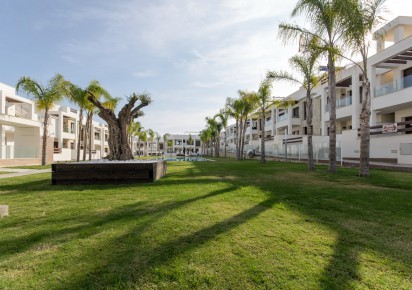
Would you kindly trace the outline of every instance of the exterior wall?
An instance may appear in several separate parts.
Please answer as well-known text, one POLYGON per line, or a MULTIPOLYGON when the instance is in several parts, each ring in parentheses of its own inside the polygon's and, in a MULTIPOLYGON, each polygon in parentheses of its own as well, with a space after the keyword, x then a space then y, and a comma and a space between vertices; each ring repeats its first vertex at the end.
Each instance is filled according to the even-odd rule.
MULTIPOLYGON (((412 68, 412 17, 398 17, 380 29, 379 34, 384 35, 384 41, 378 41, 378 53, 368 58, 368 77, 371 83, 371 126, 397 122, 403 122, 412 118, 412 76, 409 72, 412 68), (384 47, 388 41, 394 43, 390 46, 384 47)), ((337 72, 336 87, 336 116, 337 134, 341 134, 337 146, 342 145, 342 158, 359 158, 359 138, 357 134, 360 124, 360 117, 362 101, 362 75, 360 69, 356 66, 351 66, 337 72)), ((304 134, 307 126, 304 114, 305 91, 301 88, 285 98, 295 100, 298 104, 283 110, 279 108, 270 108, 274 118, 270 137, 265 132, 266 147, 280 146, 276 138, 282 139, 286 131, 290 138, 301 136, 303 149, 306 141, 304 134), (292 113, 295 106, 299 107, 299 118, 293 118, 292 113)), ((412 135, 399 132, 395 134, 381 135, 371 135, 371 148, 370 155, 371 159, 396 161, 402 163, 412 164, 412 156, 408 153, 409 144, 412 144, 412 135)), ((312 90, 313 110, 313 125, 314 143, 327 144, 328 137, 329 115, 328 83, 325 82, 312 90)), ((259 139, 248 130, 246 134, 246 143, 250 149, 260 150, 259 139)), ((229 143, 230 151, 235 149, 231 124, 228 128, 229 143)), ((411 129, 412 125, 400 126, 411 129)), ((296 147, 301 145, 290 145, 296 147)))

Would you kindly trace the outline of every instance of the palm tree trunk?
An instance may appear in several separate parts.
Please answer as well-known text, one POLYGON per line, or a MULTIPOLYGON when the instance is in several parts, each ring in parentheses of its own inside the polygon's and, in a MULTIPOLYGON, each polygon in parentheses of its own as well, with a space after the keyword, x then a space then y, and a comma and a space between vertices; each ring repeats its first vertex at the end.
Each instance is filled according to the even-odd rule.
POLYGON ((92 136, 93 132, 92 127, 93 129, 92 122, 93 112, 90 113, 89 131, 88 134, 89 132, 89 160, 92 160, 92 144, 93 146, 92 140, 92 136))
POLYGON ((83 113, 83 109, 81 106, 79 116, 78 129, 78 133, 77 148, 77 152, 76 161, 79 162, 80 160, 80 153, 82 132, 83 131, 82 129, 83 113))
POLYGON ((266 121, 265 114, 265 109, 266 108, 262 107, 261 118, 261 156, 260 161, 261 163, 265 163, 266 162, 265 155, 265 136, 265 119, 266 121))
POLYGON ((369 166, 370 144, 370 117, 371 113, 370 108, 371 104, 370 83, 365 72, 364 77, 363 88, 362 109, 360 117, 360 159, 359 176, 365 177, 369 175, 369 166))
POLYGON ((236 131, 236 135, 235 133, 236 138, 235 142, 236 150, 236 159, 239 160, 239 132, 240 132, 239 127, 239 121, 240 120, 236 119, 236 126, 235 124, 236 131))
POLYGON ((328 169, 329 173, 336 173, 336 82, 335 65, 334 61, 330 55, 328 57, 328 70, 329 68, 328 75, 329 87, 330 109, 330 119, 329 126, 330 124, 329 135, 329 167, 328 169))
POLYGON ((49 111, 47 107, 45 110, 45 113, 43 127, 43 131, 42 148, 42 152, 41 163, 43 166, 47 164, 46 155, 47 157, 47 147, 48 129, 49 111))
POLYGON ((313 134, 312 119, 313 112, 312 107, 311 91, 307 90, 306 102, 307 110, 307 124, 308 142, 307 140, 308 146, 308 170, 314 170, 315 168, 314 164, 313 149, 313 145, 312 138, 313 134))
POLYGON ((86 122, 85 126, 83 130, 83 134, 84 134, 83 138, 84 142, 83 147, 83 161, 87 160, 86 159, 87 149, 89 145, 88 138, 89 134, 88 133, 89 129, 90 115, 90 111, 87 111, 86 122))
POLYGON ((245 134, 247 126, 247 115, 246 117, 243 125, 242 138, 241 153, 241 159, 243 159, 244 153, 243 155, 244 150, 245 136, 245 134))

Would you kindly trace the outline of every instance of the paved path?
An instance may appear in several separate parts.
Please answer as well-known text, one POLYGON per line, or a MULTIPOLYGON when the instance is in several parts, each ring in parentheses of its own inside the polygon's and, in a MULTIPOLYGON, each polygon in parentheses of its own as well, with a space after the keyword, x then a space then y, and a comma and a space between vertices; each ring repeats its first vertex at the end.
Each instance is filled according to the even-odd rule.
MULTIPOLYGON (((412 172, 412 165, 410 164, 404 164, 390 163, 380 162, 370 161, 370 168, 383 169, 394 171, 397 171, 412 172)), ((346 167, 359 167, 359 161, 357 160, 345 160, 344 158, 343 162, 343 166, 346 167)))
POLYGON ((0 172, 10 172, 5 174, 0 174, 0 179, 9 178, 27 175, 33 174, 46 173, 51 172, 51 169, 20 169, 6 168, 0 167, 0 172))

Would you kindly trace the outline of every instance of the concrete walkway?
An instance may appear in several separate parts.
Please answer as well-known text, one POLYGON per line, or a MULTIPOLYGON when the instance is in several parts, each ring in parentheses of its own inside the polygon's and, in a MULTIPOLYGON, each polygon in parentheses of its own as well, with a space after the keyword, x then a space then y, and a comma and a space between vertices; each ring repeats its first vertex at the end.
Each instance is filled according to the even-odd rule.
MULTIPOLYGON (((412 172, 412 165, 408 164, 404 164, 390 163, 380 162, 370 161, 370 168, 379 169, 384 169, 393 171, 412 172)), ((343 167, 359 167, 359 161, 357 160, 345 160, 344 158, 343 163, 343 167)))
POLYGON ((0 179, 9 178, 34 174, 46 173, 51 172, 51 169, 20 169, 6 168, 0 167, 0 172, 10 172, 5 174, 0 174, 0 179))

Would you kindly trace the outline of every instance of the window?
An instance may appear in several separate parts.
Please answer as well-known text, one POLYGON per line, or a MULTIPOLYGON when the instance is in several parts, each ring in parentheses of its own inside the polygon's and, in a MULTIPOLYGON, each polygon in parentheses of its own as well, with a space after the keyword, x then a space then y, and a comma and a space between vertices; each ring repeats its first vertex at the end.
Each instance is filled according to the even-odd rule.
POLYGON ((292 115, 293 113, 293 118, 299 118, 299 107, 295 107, 294 109, 293 107, 293 112, 292 115))
POLYGON ((403 78, 404 76, 403 83, 403 88, 411 87, 412 85, 412 67, 409 68, 404 70, 403 73, 403 78))
MULTIPOLYGON (((405 124, 405 130, 411 130, 411 131, 405 131, 405 134, 412 134, 412 129, 412 124, 405 124)), ((405 117, 405 122, 411 122, 412 120, 412 116, 408 117, 405 117)))

